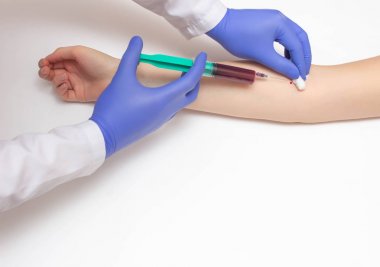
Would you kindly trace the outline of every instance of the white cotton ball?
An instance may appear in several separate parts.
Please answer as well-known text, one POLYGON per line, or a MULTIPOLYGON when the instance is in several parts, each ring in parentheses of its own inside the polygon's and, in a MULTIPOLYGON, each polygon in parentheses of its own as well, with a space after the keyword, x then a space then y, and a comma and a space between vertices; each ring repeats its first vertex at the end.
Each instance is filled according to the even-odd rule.
POLYGON ((306 84, 304 80, 300 77, 298 79, 293 81, 296 86, 298 89, 298 90, 302 91, 305 90, 306 86, 306 84))

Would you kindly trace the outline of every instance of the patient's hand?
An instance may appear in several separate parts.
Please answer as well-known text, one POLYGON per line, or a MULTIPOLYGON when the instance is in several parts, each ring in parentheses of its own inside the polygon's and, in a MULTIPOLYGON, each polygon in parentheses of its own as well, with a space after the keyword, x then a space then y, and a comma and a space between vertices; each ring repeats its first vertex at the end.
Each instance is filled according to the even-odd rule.
POLYGON ((85 102, 95 101, 110 82, 119 64, 119 60, 108 55, 87 47, 80 46, 67 47, 59 48, 51 54, 39 61, 39 76, 42 78, 52 82, 59 97, 66 101, 85 102))

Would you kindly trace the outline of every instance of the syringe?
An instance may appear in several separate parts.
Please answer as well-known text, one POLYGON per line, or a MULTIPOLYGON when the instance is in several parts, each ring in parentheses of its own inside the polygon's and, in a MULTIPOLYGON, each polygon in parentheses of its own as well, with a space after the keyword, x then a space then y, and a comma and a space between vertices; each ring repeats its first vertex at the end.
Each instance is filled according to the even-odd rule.
MULTIPOLYGON (((206 63, 205 70, 203 76, 222 78, 243 83, 250 84, 254 83, 256 77, 264 79, 277 79, 287 81, 286 79, 278 77, 270 76, 266 74, 249 69, 223 64, 207 61, 206 63)), ((193 65, 193 60, 186 58, 171 56, 161 54, 149 55, 145 54, 141 54, 140 58, 140 62, 147 63, 155 66, 161 68, 174 70, 184 72, 188 72, 193 65)))

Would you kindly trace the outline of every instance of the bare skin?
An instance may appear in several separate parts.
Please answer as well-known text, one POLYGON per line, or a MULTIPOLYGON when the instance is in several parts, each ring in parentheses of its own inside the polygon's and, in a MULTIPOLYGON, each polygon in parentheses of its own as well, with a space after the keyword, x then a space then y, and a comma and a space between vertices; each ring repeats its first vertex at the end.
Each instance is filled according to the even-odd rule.
MULTIPOLYGON (((307 81, 307 89, 301 93, 287 79, 279 80, 273 79, 265 80, 257 79, 253 85, 241 85, 237 83, 213 78, 202 78, 201 87, 197 100, 187 108, 189 109, 237 117, 285 122, 315 123, 322 122, 376 117, 380 117, 380 56, 370 59, 334 66, 319 66, 313 65, 307 81)), ((40 77, 52 82, 56 89, 57 94, 65 101, 77 101, 82 102, 95 101, 111 80, 119 64, 119 60, 98 51, 81 46, 58 48, 56 51, 39 62, 40 69, 39 73, 40 77)), ((180 73, 161 69, 144 64, 140 64, 138 71, 140 81, 145 84, 155 86, 165 83, 178 77, 180 73)), ((278 77, 282 76, 262 66, 249 62, 222 62, 224 63, 254 69, 278 77)))
POLYGON ((72 47, 60 48, 56 49, 53 53, 44 58, 39 61, 39 75, 40 77, 52 82, 59 97, 65 101, 78 102, 95 102, 103 90, 107 87, 118 67, 119 60, 96 50, 82 46, 74 46, 72 47))

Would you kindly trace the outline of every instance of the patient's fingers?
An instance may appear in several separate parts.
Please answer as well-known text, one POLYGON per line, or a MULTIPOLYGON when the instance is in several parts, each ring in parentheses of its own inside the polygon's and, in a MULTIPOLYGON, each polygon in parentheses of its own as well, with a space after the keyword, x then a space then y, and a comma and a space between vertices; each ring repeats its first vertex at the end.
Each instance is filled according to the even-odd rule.
POLYGON ((74 60, 76 57, 74 51, 74 47, 63 47, 56 49, 54 52, 46 57, 46 60, 51 63, 54 63, 65 60, 74 60))
POLYGON ((50 81, 54 78, 55 74, 54 70, 51 70, 49 66, 42 66, 44 67, 40 68, 39 72, 39 76, 43 79, 50 81))
POLYGON ((65 83, 56 88, 56 91, 59 97, 65 101, 69 101, 70 102, 74 101, 78 101, 75 91, 71 89, 69 84, 65 83))
POLYGON ((58 95, 62 96, 68 89, 69 91, 69 87, 67 83, 64 83, 59 86, 55 88, 58 95))
POLYGON ((52 67, 52 69, 65 69, 65 64, 62 62, 57 62, 59 63, 54 63, 52 67))
POLYGON ((59 69, 58 70, 54 70, 54 78, 52 80, 52 84, 53 82, 54 86, 58 87, 63 84, 63 83, 68 82, 68 76, 65 70, 59 69))
POLYGON ((64 83, 60 85, 61 86, 56 87, 56 92, 59 97, 65 100, 66 100, 67 94, 68 94, 67 92, 69 89, 69 87, 67 83, 64 83))
POLYGON ((40 68, 44 67, 45 66, 49 66, 49 62, 44 58, 43 58, 39 60, 38 65, 40 68))
POLYGON ((38 63, 39 68, 43 68, 43 67, 47 66, 53 69, 61 69, 65 68, 65 66, 64 61, 58 61, 54 63, 52 62, 50 62, 45 58, 41 59, 40 59, 38 63))

